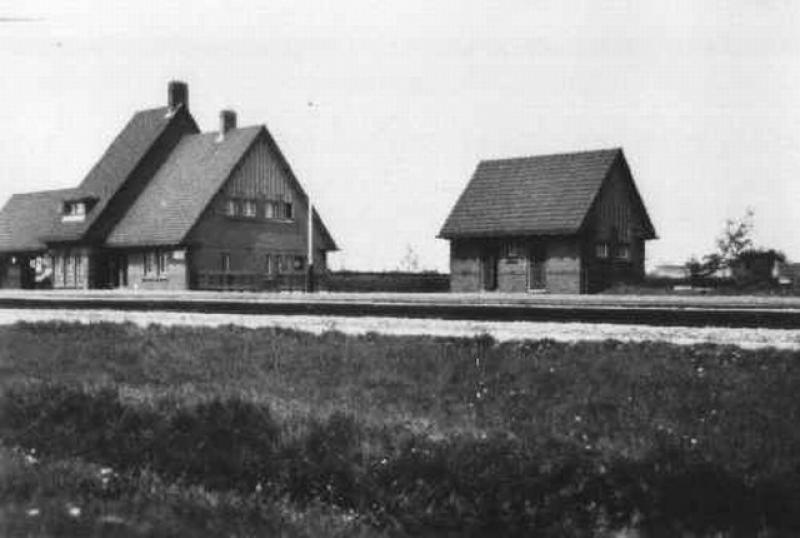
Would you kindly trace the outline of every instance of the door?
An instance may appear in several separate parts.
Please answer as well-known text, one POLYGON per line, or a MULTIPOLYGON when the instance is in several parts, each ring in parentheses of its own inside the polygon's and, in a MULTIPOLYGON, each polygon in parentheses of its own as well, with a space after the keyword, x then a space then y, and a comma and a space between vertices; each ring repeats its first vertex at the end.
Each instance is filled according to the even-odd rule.
POLYGON ((118 255, 116 259, 117 271, 118 269, 117 287, 128 287, 128 255, 123 253, 118 255))
POLYGON ((21 288, 26 289, 31 289, 35 288, 35 258, 25 256, 18 259, 20 270, 20 280, 21 288))
POLYGON ((118 288, 120 285, 118 258, 119 259, 117 254, 104 254, 101 261, 105 264, 105 277, 104 282, 100 284, 101 287, 106 288, 118 288))
POLYGON ((546 244, 542 243, 537 243, 532 246, 529 253, 529 273, 528 278, 529 290, 541 290, 546 289, 546 257, 547 253, 546 244))
POLYGON ((498 259, 497 252, 493 250, 489 250, 484 252, 481 258, 481 271, 482 289, 486 291, 492 291, 497 289, 497 273, 498 259))

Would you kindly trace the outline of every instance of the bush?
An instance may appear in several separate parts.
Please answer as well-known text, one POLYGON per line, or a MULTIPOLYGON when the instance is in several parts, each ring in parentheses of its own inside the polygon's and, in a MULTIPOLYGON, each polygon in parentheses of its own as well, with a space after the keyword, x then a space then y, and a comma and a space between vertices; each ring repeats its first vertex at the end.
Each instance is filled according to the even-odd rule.
POLYGON ((600 528, 622 528, 638 518, 642 528, 701 533, 729 531, 751 532, 765 525, 800 530, 800 480, 795 473, 753 474, 712 459, 665 436, 640 459, 615 456, 565 440, 547 438, 531 443, 501 433, 487 436, 456 435, 436 441, 423 434, 406 434, 398 444, 339 412, 303 425, 292 424, 293 436, 264 407, 239 400, 213 401, 186 407, 163 407, 161 411, 122 403, 110 388, 88 391, 63 386, 43 385, 8 391, 3 398, 3 440, 47 455, 65 458, 80 456, 129 474, 151 469, 164 476, 220 491, 258 492, 273 499, 285 497, 305 507, 320 502, 359 513, 380 527, 397 521, 409 532, 438 529, 462 533, 497 533, 523 536, 535 530, 545 536, 592 534, 600 528), (380 436, 385 444, 382 452, 365 453, 365 439, 380 436))
POLYGON ((548 341, 498 343, 489 338, 447 339, 326 334, 319 336, 275 330, 107 327, 48 324, 2 328, 4 389, 0 398, 0 439, 54 458, 81 458, 132 474, 154 472, 168 480, 265 500, 287 499, 299 506, 332 506, 381 526, 423 533, 444 530, 459 534, 588 535, 633 524, 671 534, 733 532, 751 535, 766 528, 800 531, 800 399, 800 363, 796 351, 748 350, 714 345, 678 346, 656 343, 587 342, 563 343, 548 341))

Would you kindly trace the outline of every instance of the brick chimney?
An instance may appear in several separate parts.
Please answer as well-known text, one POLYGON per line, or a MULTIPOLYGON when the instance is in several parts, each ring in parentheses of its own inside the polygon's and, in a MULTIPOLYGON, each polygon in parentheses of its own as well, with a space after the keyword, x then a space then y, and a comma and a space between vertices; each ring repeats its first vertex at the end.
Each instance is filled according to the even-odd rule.
POLYGON ((169 82, 168 89, 168 105, 172 113, 181 105, 188 110, 188 87, 187 83, 180 81, 174 80, 169 82))
POLYGON ((231 130, 236 129, 237 125, 237 117, 236 112, 232 110, 227 109, 220 112, 220 124, 218 140, 223 140, 226 134, 231 130))

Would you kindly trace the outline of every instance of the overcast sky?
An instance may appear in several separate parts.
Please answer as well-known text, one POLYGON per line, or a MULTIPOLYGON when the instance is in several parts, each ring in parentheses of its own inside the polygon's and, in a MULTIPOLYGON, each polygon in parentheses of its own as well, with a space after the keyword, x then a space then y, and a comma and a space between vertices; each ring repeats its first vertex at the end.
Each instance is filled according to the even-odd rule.
POLYGON ((800 1, 565 2, 509 1, 341 1, 45 2, 0 2, 0 204, 14 192, 76 186, 135 110, 165 105, 167 82, 174 77, 189 82, 191 110, 203 130, 216 130, 220 108, 236 108, 240 125, 267 124, 343 251, 331 259, 333 268, 388 269, 398 266, 408 244, 417 252, 424 268, 447 270, 448 245, 434 237, 480 159, 622 146, 660 238, 648 244, 648 266, 709 252, 726 218, 739 217, 753 207, 758 245, 783 249, 793 260, 800 260, 800 1))

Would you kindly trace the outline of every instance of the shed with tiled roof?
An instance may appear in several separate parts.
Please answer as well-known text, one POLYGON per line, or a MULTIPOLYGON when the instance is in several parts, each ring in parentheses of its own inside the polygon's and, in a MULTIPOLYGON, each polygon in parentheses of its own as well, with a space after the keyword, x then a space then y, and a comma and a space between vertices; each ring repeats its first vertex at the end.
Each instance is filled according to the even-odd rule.
POLYGON ((546 291, 561 293, 595 292, 620 282, 639 280, 644 276, 645 241, 656 237, 655 230, 634 181, 622 149, 613 149, 481 161, 441 229, 438 237, 451 240, 451 288, 455 291, 498 290, 511 292, 546 291))

